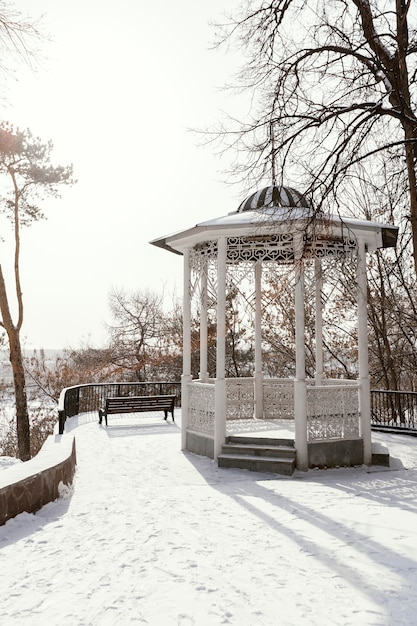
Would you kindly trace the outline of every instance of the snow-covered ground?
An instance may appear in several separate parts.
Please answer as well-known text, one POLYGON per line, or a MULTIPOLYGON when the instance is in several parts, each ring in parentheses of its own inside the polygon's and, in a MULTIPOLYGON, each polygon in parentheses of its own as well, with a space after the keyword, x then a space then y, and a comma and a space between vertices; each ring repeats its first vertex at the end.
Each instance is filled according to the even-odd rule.
POLYGON ((417 437, 373 434, 373 439, 387 444, 393 458, 391 468, 362 468, 300 472, 289 478, 218 468, 212 460, 180 451, 180 416, 175 424, 155 416, 113 420, 108 429, 80 417, 72 420, 72 432, 76 434, 78 466, 73 492, 41 509, 36 515, 22 514, 0 528, 0 623, 9 626, 43 625, 92 626, 143 624, 154 626, 217 626, 225 623, 237 626, 388 626, 417 624, 417 437))

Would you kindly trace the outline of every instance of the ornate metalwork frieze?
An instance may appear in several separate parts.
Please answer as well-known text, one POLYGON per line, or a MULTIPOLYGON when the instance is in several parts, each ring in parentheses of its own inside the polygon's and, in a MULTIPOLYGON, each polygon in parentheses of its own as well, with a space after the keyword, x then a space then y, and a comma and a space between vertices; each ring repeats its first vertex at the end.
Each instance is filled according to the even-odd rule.
POLYGON ((233 263, 239 262, 274 261, 281 263, 288 263, 293 261, 294 257, 294 239, 292 234, 288 233, 283 233, 275 234, 269 233, 265 235, 258 235, 242 237, 229 237, 227 241, 227 261, 233 263))
MULTIPOLYGON (((294 251, 295 241, 293 233, 270 233, 259 235, 227 237, 227 263, 238 263, 264 261, 272 261, 282 264, 288 264, 294 260, 294 251)), ((315 234, 304 234, 303 239, 304 249, 313 253, 316 257, 345 256, 357 251, 357 243, 354 237, 350 236, 340 237, 315 234)), ((210 240, 197 244, 192 250, 192 266, 196 268, 204 259, 217 260, 218 249, 217 240, 210 240)))
POLYGON ((341 257, 350 256, 356 253, 357 249, 357 241, 353 236, 341 237, 317 235, 318 234, 311 235, 305 234, 303 238, 305 250, 311 253, 315 257, 319 258, 330 257, 341 257))

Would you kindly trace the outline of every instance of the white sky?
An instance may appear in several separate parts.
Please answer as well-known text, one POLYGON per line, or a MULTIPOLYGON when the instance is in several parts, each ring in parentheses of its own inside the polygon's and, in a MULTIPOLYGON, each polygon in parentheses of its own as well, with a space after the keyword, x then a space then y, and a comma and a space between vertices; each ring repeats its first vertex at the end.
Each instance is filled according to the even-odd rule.
POLYGON ((57 0, 15 0, 16 9, 35 18, 44 13, 43 28, 54 40, 43 45, 45 60, 36 75, 22 67, 16 74, 18 81, 8 80, 8 102, 0 102, 1 118, 55 144, 53 164, 73 164, 78 184, 71 189, 63 189, 63 199, 44 204, 48 220, 33 225, 24 232, 22 247, 22 272, 25 313, 23 332, 27 347, 48 348, 78 347, 85 340, 98 347, 105 336, 104 321, 109 320, 108 295, 112 286, 134 290, 150 288, 159 291, 182 293, 182 258, 149 245, 148 241, 236 209, 241 200, 241 190, 224 184, 222 172, 227 162, 214 156, 210 147, 198 147, 199 139, 186 128, 212 126, 224 108, 233 113, 243 108, 243 101, 220 90, 238 66, 237 56, 209 49, 215 33, 209 22, 220 18, 239 4, 239 0, 211 0, 207 2, 162 0, 156 4, 138 0, 74 0, 70 3, 57 0))

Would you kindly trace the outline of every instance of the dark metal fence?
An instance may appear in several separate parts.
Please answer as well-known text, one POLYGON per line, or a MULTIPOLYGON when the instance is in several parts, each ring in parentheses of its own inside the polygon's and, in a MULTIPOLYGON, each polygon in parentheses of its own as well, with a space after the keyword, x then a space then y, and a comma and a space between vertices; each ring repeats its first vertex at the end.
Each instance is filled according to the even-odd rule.
POLYGON ((417 392, 390 391, 388 390, 373 390, 371 393, 371 423, 373 428, 378 429, 406 432, 417 435, 417 392))
POLYGON ((76 386, 64 389, 61 393, 59 401, 58 411, 59 415, 59 432, 61 435, 64 431, 66 419, 79 414, 96 411, 105 404, 105 399, 112 397, 121 397, 155 395, 176 395, 175 406, 181 406, 181 383, 177 382, 165 382, 116 383, 90 384, 76 386))

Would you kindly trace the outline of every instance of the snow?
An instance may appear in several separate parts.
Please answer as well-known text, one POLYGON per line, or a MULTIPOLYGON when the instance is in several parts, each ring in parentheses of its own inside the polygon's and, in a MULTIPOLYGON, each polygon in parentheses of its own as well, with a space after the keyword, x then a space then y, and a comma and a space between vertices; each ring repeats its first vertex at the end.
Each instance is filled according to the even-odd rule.
POLYGON ((57 434, 48 436, 39 453, 30 460, 26 462, 22 462, 17 459, 13 459, 10 457, 0 457, 0 469, 8 471, 0 471, 0 489, 10 484, 17 483, 57 465, 64 462, 70 455, 72 450, 74 436, 69 434, 63 437, 63 436, 57 434))
POLYGON ((0 623, 10 626, 54 624, 81 626, 140 624, 155 626, 217 626, 223 624, 246 626, 353 626, 410 625, 416 623, 417 599, 417 438, 373 433, 373 440, 385 444, 393 457, 390 468, 365 467, 296 473, 291 478, 218 468, 215 461, 180 451, 180 411, 174 424, 155 415, 114 419, 107 429, 81 416, 70 421, 71 435, 76 437, 78 466, 73 489, 62 488, 61 498, 33 515, 24 513, 0 527, 1 581, 0 623))
POLYGON ((1 456, 0 459, 0 470, 4 469, 9 468, 16 465, 20 465, 22 462, 14 457, 5 456, 1 456))

